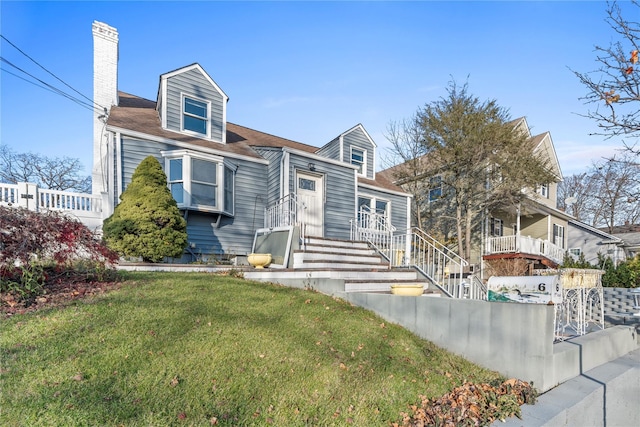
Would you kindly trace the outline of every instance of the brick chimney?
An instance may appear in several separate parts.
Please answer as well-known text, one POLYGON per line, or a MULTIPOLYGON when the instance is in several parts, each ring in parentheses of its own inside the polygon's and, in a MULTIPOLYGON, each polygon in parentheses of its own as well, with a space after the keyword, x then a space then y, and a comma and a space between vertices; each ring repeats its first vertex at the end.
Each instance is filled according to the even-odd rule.
POLYGON ((100 194, 108 190, 108 178, 107 155, 109 146, 105 129, 105 124, 111 107, 118 104, 117 86, 118 80, 118 33, 116 29, 102 22, 94 21, 92 25, 94 48, 94 87, 93 98, 96 108, 104 108, 100 111, 94 113, 93 128, 93 156, 92 179, 92 194, 100 194))

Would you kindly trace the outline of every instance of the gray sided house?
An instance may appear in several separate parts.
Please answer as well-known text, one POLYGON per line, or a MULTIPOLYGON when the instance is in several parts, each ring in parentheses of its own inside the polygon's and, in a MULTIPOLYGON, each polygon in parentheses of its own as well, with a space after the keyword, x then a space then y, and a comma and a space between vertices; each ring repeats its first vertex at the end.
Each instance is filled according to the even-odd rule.
POLYGON ((363 204, 397 229, 407 229, 409 222, 409 195, 393 183, 375 174, 376 144, 360 123, 319 148, 282 138, 227 122, 228 96, 198 63, 160 75, 157 100, 148 100, 117 90, 117 60, 118 38, 116 29, 94 21, 94 99, 97 104, 110 106, 105 115, 94 120, 94 146, 93 193, 108 194, 107 214, 111 213, 130 181, 134 170, 146 156, 154 156, 163 166, 168 180, 167 184, 187 222, 189 246, 182 260, 241 257, 252 251, 257 230, 279 225, 291 206, 290 201, 296 201, 299 216, 304 215, 304 235, 346 240, 350 238, 351 224, 357 217, 363 204), (270 218, 275 211, 279 218, 270 218))
POLYGON ((586 261, 593 265, 597 265, 599 255, 612 260, 616 265, 625 260, 626 256, 623 247, 623 241, 619 238, 599 229, 590 226, 578 220, 569 220, 568 225, 568 236, 567 240, 569 253, 576 261, 582 255, 586 261))

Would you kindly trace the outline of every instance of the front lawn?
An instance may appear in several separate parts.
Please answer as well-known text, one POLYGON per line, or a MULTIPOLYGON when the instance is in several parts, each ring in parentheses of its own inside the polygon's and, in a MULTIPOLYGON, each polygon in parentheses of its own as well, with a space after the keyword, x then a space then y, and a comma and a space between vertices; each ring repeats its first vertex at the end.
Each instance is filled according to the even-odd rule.
POLYGON ((67 305, 0 319, 0 425, 7 426, 207 426, 211 425, 338 426, 386 426, 402 420, 402 412, 410 412, 409 405, 420 404, 421 395, 435 399, 468 381, 476 383, 494 383, 502 378, 497 373, 482 369, 360 308, 318 293, 205 273, 128 273, 120 289, 67 305))

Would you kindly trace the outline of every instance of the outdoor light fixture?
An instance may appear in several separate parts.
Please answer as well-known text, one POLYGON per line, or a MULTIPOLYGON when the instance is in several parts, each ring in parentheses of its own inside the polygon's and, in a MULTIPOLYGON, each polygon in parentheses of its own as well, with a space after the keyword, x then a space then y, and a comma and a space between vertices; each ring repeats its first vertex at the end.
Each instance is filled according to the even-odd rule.
POLYGON ((315 171, 316 167, 315 169, 315 165, 314 163, 310 163, 309 162, 308 167, 310 171, 315 171))

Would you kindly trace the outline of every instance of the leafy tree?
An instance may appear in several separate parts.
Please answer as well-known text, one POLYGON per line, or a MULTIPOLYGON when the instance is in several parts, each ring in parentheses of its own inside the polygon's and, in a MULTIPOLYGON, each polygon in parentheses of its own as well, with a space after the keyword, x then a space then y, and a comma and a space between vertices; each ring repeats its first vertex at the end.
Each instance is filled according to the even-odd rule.
POLYGON ((91 176, 81 174, 83 167, 79 159, 64 157, 58 157, 50 158, 36 153, 17 153, 5 145, 0 145, 0 182, 10 183, 27 182, 34 183, 44 188, 63 191, 73 191, 85 193, 91 193, 91 176))
MULTIPOLYGON (((610 137, 617 136, 627 136, 636 139, 640 136, 640 21, 631 21, 624 18, 622 9, 618 3, 614 2, 608 5, 606 21, 616 34, 619 40, 606 46, 595 46, 599 67, 595 70, 587 73, 573 72, 586 87, 589 92, 582 99, 588 103, 595 104, 595 109, 587 112, 585 116, 596 121, 600 130, 597 134, 610 137)), ((625 2, 626 12, 637 19, 640 14, 640 3, 636 0, 625 2)), ((640 148, 637 143, 625 144, 626 149, 640 156, 640 148)))
POLYGON ((120 198, 121 202, 116 206, 113 214, 105 220, 103 227, 104 237, 108 245, 117 252, 127 256, 140 257, 147 262, 159 262, 166 257, 176 257, 181 256, 187 244, 186 222, 180 214, 176 202, 173 198, 167 186, 167 178, 160 164, 156 158, 149 156, 142 161, 133 173, 132 180, 120 198))
POLYGON ((418 111, 413 119, 391 135, 392 153, 404 162, 391 170, 395 179, 405 187, 410 183, 421 187, 429 206, 434 206, 431 217, 449 223, 439 228, 454 239, 463 258, 470 261, 472 230, 479 224, 484 212, 518 205, 527 201, 522 189, 534 190, 540 184, 552 182, 553 178, 545 159, 536 155, 529 141, 528 133, 516 127, 505 109, 499 106, 495 100, 481 101, 468 93, 467 84, 461 87, 450 82, 447 96, 426 105, 418 111))

